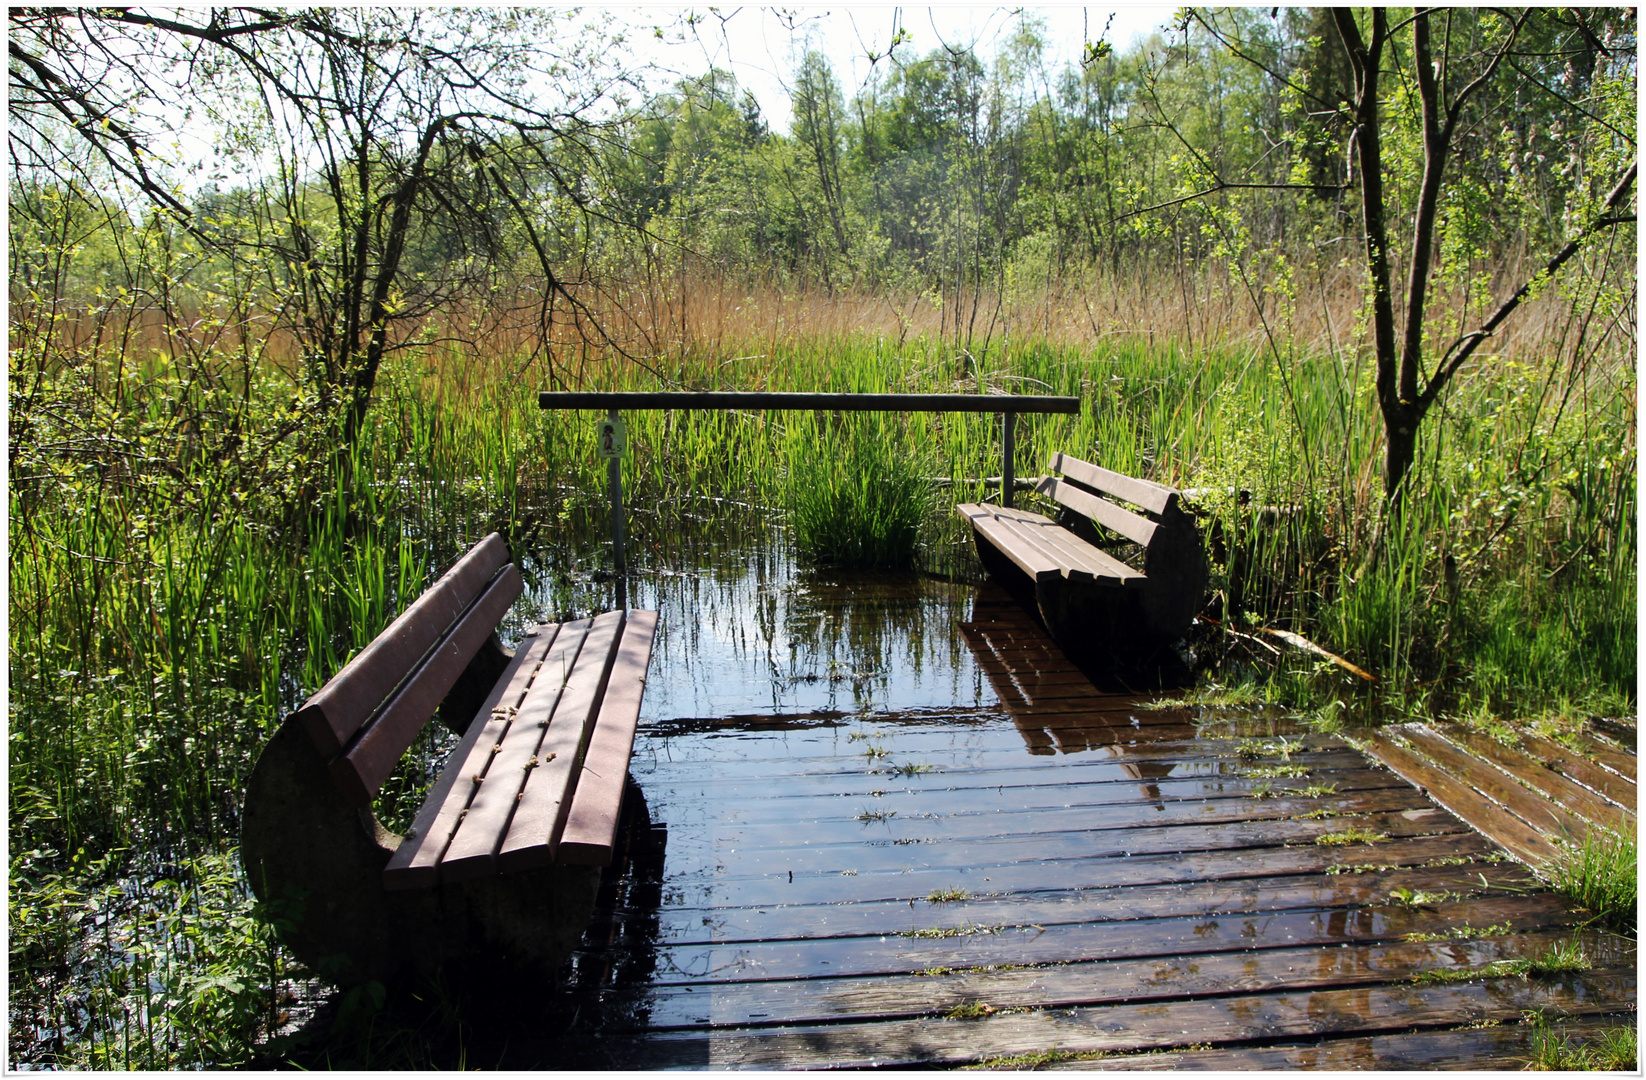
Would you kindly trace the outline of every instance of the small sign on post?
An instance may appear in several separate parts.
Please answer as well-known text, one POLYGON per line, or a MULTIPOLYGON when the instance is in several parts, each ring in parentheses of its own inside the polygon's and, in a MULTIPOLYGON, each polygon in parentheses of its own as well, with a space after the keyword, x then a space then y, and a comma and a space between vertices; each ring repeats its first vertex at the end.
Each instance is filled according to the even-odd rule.
POLYGON ((600 421, 597 440, 599 457, 611 459, 620 458, 626 449, 627 432, 625 423, 615 417, 600 421))

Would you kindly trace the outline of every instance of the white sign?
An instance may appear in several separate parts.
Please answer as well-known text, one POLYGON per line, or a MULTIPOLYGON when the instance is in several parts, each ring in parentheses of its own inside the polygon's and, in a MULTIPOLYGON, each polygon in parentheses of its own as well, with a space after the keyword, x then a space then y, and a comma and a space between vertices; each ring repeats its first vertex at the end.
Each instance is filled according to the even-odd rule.
POLYGON ((600 422, 597 441, 598 445, 598 455, 603 458, 620 458, 626 449, 627 432, 626 425, 620 420, 607 419, 600 422))

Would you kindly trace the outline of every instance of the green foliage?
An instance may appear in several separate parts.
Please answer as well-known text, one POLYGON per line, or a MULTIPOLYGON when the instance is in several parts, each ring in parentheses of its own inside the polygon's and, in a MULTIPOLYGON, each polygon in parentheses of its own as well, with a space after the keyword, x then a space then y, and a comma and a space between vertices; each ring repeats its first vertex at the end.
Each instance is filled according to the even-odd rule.
POLYGON ((805 418, 791 420, 787 428, 789 521, 801 552, 822 563, 852 567, 906 568, 916 564, 919 535, 935 504, 930 479, 933 470, 919 444, 878 414, 849 414, 837 424, 805 418))
POLYGON ((1591 830, 1580 843, 1565 843, 1562 858, 1550 869, 1553 887, 1576 906, 1586 911, 1600 924, 1618 932, 1634 936, 1637 931, 1638 886, 1636 840, 1634 836, 1596 828, 1591 830))
POLYGON ((1554 1030, 1540 1012, 1532 1016, 1531 1057, 1526 1068, 1541 1070, 1570 1071, 1635 1071, 1638 1067, 1638 1032, 1634 1024, 1621 1024, 1607 1029, 1597 1036, 1582 1037, 1554 1030))

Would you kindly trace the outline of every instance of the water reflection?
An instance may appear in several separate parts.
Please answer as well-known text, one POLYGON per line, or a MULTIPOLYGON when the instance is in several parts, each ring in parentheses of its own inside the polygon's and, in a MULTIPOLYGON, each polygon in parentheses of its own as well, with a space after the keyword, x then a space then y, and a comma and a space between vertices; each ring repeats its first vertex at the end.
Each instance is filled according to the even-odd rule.
POLYGON ((962 637, 1014 722, 1031 754, 1098 752, 1112 759, 1139 782, 1143 798, 1163 810, 1164 803, 1158 782, 1172 775, 1179 763, 1156 758, 1129 759, 1126 747, 1146 743, 1175 742, 1195 738, 1195 728, 1185 710, 1153 710, 1146 708, 1148 698, 1123 691, 1098 689, 1086 672, 1072 664, 1017 599, 995 585, 979 587, 970 622, 960 625, 962 637))
MULTIPOLYGON (((916 574, 808 568, 797 563, 780 534, 764 543, 731 548, 709 543, 646 553, 629 580, 630 605, 662 613, 641 722, 748 715, 894 713, 934 706, 994 707, 994 695, 953 630, 970 601, 971 587, 916 574)), ((587 615, 612 602, 614 589, 596 573, 580 578, 576 571, 540 572, 528 605, 550 618, 587 615)))

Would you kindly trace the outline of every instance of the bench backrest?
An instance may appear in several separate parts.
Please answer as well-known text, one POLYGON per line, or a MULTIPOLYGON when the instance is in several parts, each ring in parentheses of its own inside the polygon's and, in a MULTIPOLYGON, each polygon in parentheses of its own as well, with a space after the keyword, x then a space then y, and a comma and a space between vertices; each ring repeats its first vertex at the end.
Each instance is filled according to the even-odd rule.
POLYGON ((1147 549, 1155 542, 1161 528, 1161 519, 1172 519, 1179 510, 1177 490, 1153 482, 1130 477, 1062 453, 1053 454, 1048 466, 1048 472, 1062 472, 1065 479, 1049 476, 1042 479, 1036 490, 1078 513, 1147 549), (1141 516, 1105 498, 1104 493, 1141 507, 1149 516, 1141 516))
POLYGON ((332 777, 344 795, 357 805, 367 805, 524 588, 502 536, 494 533, 479 542, 294 714, 328 764, 332 777))
POLYGON ((1133 478, 1059 452, 1052 455, 1048 470, 1063 473, 1064 479, 1047 476, 1036 489, 1078 514, 1144 547, 1143 571, 1147 580, 1142 599, 1145 619, 1151 630, 1172 637, 1188 628, 1199 609, 1208 580, 1208 566, 1199 533, 1191 515, 1183 509, 1177 490, 1154 482, 1133 478), (1141 515, 1103 497, 1105 493, 1142 509, 1141 515))

